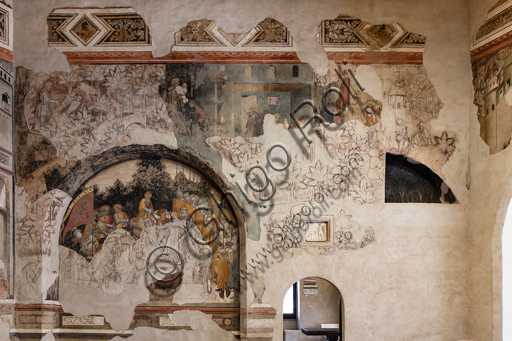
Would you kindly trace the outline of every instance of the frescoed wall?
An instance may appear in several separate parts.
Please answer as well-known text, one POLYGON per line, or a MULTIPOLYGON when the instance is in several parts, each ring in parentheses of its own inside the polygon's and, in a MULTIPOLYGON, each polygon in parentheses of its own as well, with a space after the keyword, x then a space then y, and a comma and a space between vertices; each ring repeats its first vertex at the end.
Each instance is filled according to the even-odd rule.
POLYGON ((25 119, 16 121, 20 155, 28 153, 22 142, 32 135, 32 150, 47 150, 38 163, 20 160, 19 228, 16 235, 18 263, 21 267, 19 297, 28 302, 47 298, 66 301, 72 286, 97 290, 108 296, 122 297, 142 286, 149 290, 149 301, 133 305, 136 320, 144 317, 137 313, 142 307, 181 305, 185 309, 191 305, 204 312, 214 308, 229 318, 230 325, 216 321, 225 330, 238 330, 241 322, 236 312, 244 296, 240 281, 246 280, 255 294, 255 303, 262 302, 266 284, 262 274, 272 254, 291 261, 305 252, 321 257, 329 257, 346 252, 363 252, 381 243, 382 223, 373 215, 361 215, 368 205, 383 205, 393 190, 402 194, 393 196, 392 202, 410 203, 420 196, 430 203, 457 203, 448 185, 435 184, 436 195, 411 183, 409 190, 401 181, 386 176, 391 166, 386 161, 386 153, 398 153, 420 161, 439 174, 456 149, 458 137, 454 132, 436 130, 430 126, 444 107, 422 65, 336 65, 325 76, 316 75, 307 64, 173 64, 85 65, 73 66, 70 73, 39 73, 19 68, 18 81, 26 96, 17 104, 25 119), (156 144, 167 151, 185 146, 188 153, 211 164, 222 179, 233 186, 238 200, 248 216, 245 230, 242 234, 234 213, 225 203, 217 202, 226 196, 196 169, 172 159, 150 156, 144 150, 156 144), (250 248, 246 265, 240 263, 242 242, 239 237, 246 233, 252 240, 264 242, 263 251, 250 248), (310 107, 322 113, 323 122, 310 127, 304 126, 311 116, 311 110, 299 109, 306 101, 312 101, 310 107), (40 262, 54 263, 58 257, 58 276, 48 276, 40 262), (139 145, 135 159, 121 162, 119 157, 135 145, 139 145), (265 178, 273 181, 276 191, 256 189, 265 185, 265 178), (269 167, 270 159, 275 166, 288 162, 286 169, 278 170, 269 167), (277 140, 285 147, 281 150, 268 151, 277 140), (312 238, 317 226, 322 226, 322 238, 312 238), (45 215, 45 227, 41 230, 36 217, 45 215), (113 155, 108 168, 105 164, 108 155, 113 155), (255 172, 253 165, 266 165, 255 172), (270 197, 270 205, 266 205, 264 197, 270 197), (78 178, 87 180, 77 185, 78 178))
MULTIPOLYGON (((2 97, 0 104, 0 241, 0 282, 0 299, 7 299, 12 298, 14 293, 14 282, 13 278, 14 270, 13 247, 12 243, 14 215, 14 179, 13 172, 14 168, 13 145, 12 137, 13 133, 13 113, 12 109, 13 99, 13 65, 4 61, 0 61, 0 93, 2 97)), ((6 13, 0 10, 0 20, 6 20, 6 13)))
MULTIPOLYGON (((11 99, 15 123, 2 134, 13 135, 10 183, 0 188, 14 202, 8 213, 14 233, 0 252, 0 261, 12 263, 12 273, 0 267, 0 280, 14 283, 5 289, 15 298, 0 306, 0 328, 9 322, 10 335, 22 339, 64 338, 73 339, 130 339, 279 340, 283 339, 282 300, 288 287, 302 278, 324 277, 343 295, 343 307, 344 339, 470 339, 474 334, 470 323, 476 306, 468 294, 473 290, 471 248, 477 244, 467 218, 478 199, 472 188, 482 188, 480 156, 467 154, 485 143, 476 139, 469 117, 471 78, 467 49, 467 4, 463 1, 348 3, 295 4, 215 2, 207 6, 151 0, 142 4, 116 0, 79 7, 66 0, 19 5, 19 24, 14 95, 11 99), (440 21, 440 10, 451 20, 440 21)), ((489 141, 506 134, 506 121, 484 127, 489 141)), ((504 108, 506 93, 491 104, 504 108)))

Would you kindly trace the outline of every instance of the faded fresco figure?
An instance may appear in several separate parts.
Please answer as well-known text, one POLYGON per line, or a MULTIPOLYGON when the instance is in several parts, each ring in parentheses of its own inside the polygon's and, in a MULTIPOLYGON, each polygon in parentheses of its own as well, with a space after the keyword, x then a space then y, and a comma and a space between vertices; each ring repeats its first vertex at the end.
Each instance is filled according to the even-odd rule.
POLYGON ((395 134, 395 139, 397 143, 398 148, 397 149, 398 153, 405 155, 406 155, 409 150, 409 139, 407 126, 406 126, 404 121, 400 118, 399 117, 396 121, 395 134))
POLYGON ((225 83, 223 82, 215 85, 217 90, 216 94, 216 98, 210 98, 210 102, 215 105, 216 116, 216 120, 215 135, 222 136, 226 133, 226 120, 227 116, 226 107, 224 104, 226 102, 226 98, 225 83))
POLYGON ((37 284, 38 280, 41 276, 42 270, 41 266, 34 262, 32 262, 25 265, 21 272, 22 274, 23 283, 20 289, 20 293, 22 293, 24 298, 30 298, 34 299, 41 295, 41 290, 37 284))
POLYGON ((380 122, 381 112, 382 106, 380 102, 372 100, 371 100, 367 102, 365 106, 364 113, 366 121, 365 125, 370 126, 380 122))
POLYGON ((272 65, 268 67, 268 69, 267 74, 268 78, 276 78, 276 67, 272 65))
POLYGON ((178 87, 180 90, 179 90, 181 93, 182 89, 179 85, 180 82, 179 78, 175 78, 171 80, 171 87, 169 87, 169 99, 170 103, 177 105, 179 97, 178 91, 178 87))
POLYGON ((190 100, 189 103, 189 107, 194 111, 197 116, 197 123, 201 125, 205 122, 208 118, 205 112, 204 111, 195 100, 190 100))
POLYGON ((40 117, 40 130, 49 130, 49 120, 52 115, 52 110, 51 103, 58 104, 57 101, 51 99, 51 95, 50 93, 51 87, 51 83, 47 82, 44 85, 41 91, 36 111, 36 116, 40 117))
POLYGON ((180 214, 179 219, 185 221, 192 221, 192 216, 188 213, 188 209, 184 206, 180 208, 180 214))
POLYGON ((100 207, 99 212, 106 212, 105 220, 105 224, 107 228, 106 231, 109 232, 114 229, 115 229, 115 221, 114 217, 110 214, 110 206, 108 205, 104 205, 100 207))
POLYGON ((145 192, 145 197, 141 200, 139 205, 138 214, 134 220, 135 223, 139 222, 142 218, 143 224, 144 222, 144 227, 148 227, 151 225, 150 216, 153 211, 153 205, 151 201, 152 193, 150 192, 145 192))
POLYGON ((417 126, 417 130, 411 137, 411 143, 413 146, 424 147, 434 145, 432 135, 426 130, 425 125, 424 123, 419 123, 417 126))
POLYGON ((105 221, 108 214, 108 211, 102 211, 97 214, 98 221, 96 225, 95 228, 96 229, 103 233, 107 233, 109 230, 105 221))
POLYGON ((188 90, 188 85, 185 83, 183 83, 181 87, 179 86, 175 88, 178 98, 178 103, 180 107, 183 107, 188 101, 186 94, 188 90))
POLYGON ((157 210, 156 215, 157 219, 156 224, 158 226, 166 224, 170 222, 171 222, 170 216, 166 209, 164 208, 162 208, 157 210))
POLYGON ((132 272, 129 277, 130 281, 126 284, 136 284, 146 269, 146 255, 143 244, 134 244, 130 249, 129 257, 130 263, 134 264, 134 268, 132 272))
POLYGON ((212 289, 210 283, 212 277, 211 266, 212 259, 211 258, 212 254, 211 249, 203 245, 199 246, 201 256, 197 260, 194 266, 193 273, 193 279, 195 283, 203 283, 203 291, 202 295, 207 296, 212 293, 212 289))
MULTIPOLYGON (((66 97, 60 105, 57 110, 62 113, 65 109, 65 114, 69 116, 71 116, 78 110, 81 105, 82 101, 82 97, 78 95, 73 91, 71 91, 66 97)), ((76 118, 76 116, 73 117, 76 118)))

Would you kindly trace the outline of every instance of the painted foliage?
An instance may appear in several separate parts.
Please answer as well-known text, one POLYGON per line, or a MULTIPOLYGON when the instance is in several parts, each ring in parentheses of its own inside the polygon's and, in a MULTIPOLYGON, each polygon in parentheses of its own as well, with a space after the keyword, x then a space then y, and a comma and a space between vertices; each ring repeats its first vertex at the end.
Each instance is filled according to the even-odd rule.
MULTIPOLYGON (((292 159, 288 178, 284 173, 269 170, 269 176, 278 184, 273 202, 278 205, 286 205, 296 201, 310 200, 320 195, 326 196, 340 176, 350 180, 350 185, 337 190, 340 200, 358 205, 381 203, 385 202, 385 154, 389 152, 405 155, 425 164, 438 174, 455 151, 456 135, 447 131, 436 132, 429 123, 437 118, 443 106, 422 65, 376 65, 364 67, 366 76, 371 73, 374 80, 381 81, 381 92, 366 90, 366 78, 358 76, 361 66, 348 64, 334 67, 324 76, 315 76, 311 68, 304 64, 176 64, 156 65, 91 65, 73 66, 70 73, 41 74, 26 70, 19 70, 26 94, 20 106, 25 115, 26 134, 36 134, 54 149, 47 161, 38 161, 34 154, 31 163, 19 168, 24 176, 20 181, 32 201, 57 187, 81 160, 113 148, 133 144, 161 144, 174 149, 178 142, 204 150, 207 145, 218 151, 223 160, 222 169, 231 181, 245 181, 245 171, 258 161, 265 162, 267 136, 280 136, 291 150, 292 159), (306 99, 313 99, 317 110, 335 129, 316 126, 312 144, 300 145, 292 137, 300 132, 289 114, 306 99), (340 89, 340 94, 332 93, 327 97, 328 107, 343 114, 334 117, 325 113, 322 103, 330 86, 340 89), (356 176, 349 175, 344 167, 355 160, 357 164, 356 176)), ((97 225, 102 206, 109 206, 104 220, 114 219, 116 203, 120 205, 124 214, 131 219, 137 219, 140 202, 149 191, 154 211, 161 209, 180 215, 180 211, 172 204, 178 195, 178 181, 182 176, 168 175, 163 164, 141 159, 140 170, 134 169, 127 179, 113 177, 106 188, 97 187, 92 194, 96 220, 83 225, 97 225)), ((93 230, 83 228, 73 234, 59 235, 63 244, 85 257, 91 257, 100 247, 101 238, 89 243, 89 250, 81 241, 87 235, 92 236, 93 230)), ((199 182, 183 191, 207 199, 208 184, 199 182)), ((300 125, 312 115, 302 109, 298 114, 300 125)), ((257 200, 265 194, 247 188, 250 197, 257 200)), ((252 236, 259 233, 259 227, 247 227, 252 236)), ((116 225, 111 220, 101 224, 116 225)))
POLYGON ((237 302, 239 262, 239 231, 232 209, 223 200, 217 189, 210 184, 201 174, 187 166, 170 160, 154 159, 141 159, 121 163, 105 170, 88 181, 68 207, 60 231, 60 244, 69 250, 61 254, 61 269, 66 279, 88 286, 97 287, 110 294, 121 294, 125 287, 145 279, 153 299, 177 303, 200 303, 207 302, 230 303, 237 302), (169 264, 174 264, 177 268, 163 276, 157 272, 169 264))
POLYGON ((164 78, 164 67, 160 65, 117 65, 115 66, 84 66, 74 67, 71 73, 54 73, 50 75, 28 72, 27 79, 30 86, 24 101, 24 111, 28 128, 31 132, 40 134, 50 140, 57 149, 57 155, 66 159, 75 160, 105 151, 113 147, 129 145, 133 143, 148 144, 151 136, 157 137, 161 143, 172 147, 176 145, 173 130, 173 123, 167 114, 166 107, 159 94, 159 87, 164 78), (149 129, 152 133, 148 134, 149 129))

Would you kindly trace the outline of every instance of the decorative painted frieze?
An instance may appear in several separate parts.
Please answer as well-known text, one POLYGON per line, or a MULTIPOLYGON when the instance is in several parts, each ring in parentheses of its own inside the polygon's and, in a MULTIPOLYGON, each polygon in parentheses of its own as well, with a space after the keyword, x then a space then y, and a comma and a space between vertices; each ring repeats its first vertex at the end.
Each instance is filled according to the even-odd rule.
POLYGON ((321 25, 321 33, 319 37, 320 42, 327 52, 333 52, 363 51, 368 49, 377 50, 403 52, 423 52, 426 41, 426 37, 415 33, 409 32, 399 23, 383 24, 373 24, 365 22, 359 19, 343 15, 339 15, 338 17, 332 20, 324 20, 321 25))
POLYGON ((127 47, 131 50, 151 50, 151 43, 149 29, 143 18, 139 15, 131 8, 63 8, 64 9, 54 9, 47 19, 48 31, 48 38, 49 46, 68 51, 81 50, 96 48, 118 49, 127 47))
POLYGON ((488 12, 486 21, 479 29, 474 39, 471 51, 471 61, 474 62, 492 54, 499 50, 512 44, 512 0, 499 0, 488 12))
POLYGON ((289 31, 283 24, 272 18, 268 17, 257 25, 245 33, 227 33, 212 20, 205 19, 192 21, 175 34, 175 44, 171 51, 200 51, 204 50, 213 51, 286 51, 296 51, 289 31))

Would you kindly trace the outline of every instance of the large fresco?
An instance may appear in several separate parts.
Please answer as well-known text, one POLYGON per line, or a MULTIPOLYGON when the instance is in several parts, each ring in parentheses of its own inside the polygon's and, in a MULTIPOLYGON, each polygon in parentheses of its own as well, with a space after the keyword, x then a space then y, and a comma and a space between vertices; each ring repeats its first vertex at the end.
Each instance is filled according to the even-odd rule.
MULTIPOLYGON (((192 21, 175 35, 176 42, 168 56, 151 58, 149 29, 140 16, 131 11, 122 14, 120 8, 55 9, 48 18, 49 45, 66 53, 70 72, 38 72, 21 66, 17 68, 14 126, 16 165, 15 179, 16 215, 16 295, 20 303, 59 301, 64 310, 51 327, 82 328, 88 324, 120 330, 106 310, 113 311, 106 299, 123 302, 130 330, 142 325, 163 328, 189 328, 175 325, 169 314, 180 309, 200 310, 223 329, 244 333, 249 340, 252 332, 273 329, 275 287, 268 268, 293 257, 311 256, 318 264, 335 256, 351 261, 391 246, 382 214, 389 203, 459 203, 443 179, 443 167, 457 159, 458 133, 438 123, 444 106, 421 61, 426 38, 408 31, 398 23, 375 25, 345 15, 321 23, 318 39, 332 62, 324 75, 316 74, 311 66, 300 61, 290 32, 279 22, 269 17, 244 34, 226 33, 211 19, 192 21), (139 46, 137 52, 117 61, 109 59, 117 53, 96 50, 123 43, 139 46), (83 292, 95 292, 91 302, 103 311, 83 311, 73 306, 83 292), (230 194, 237 205, 239 224, 225 195, 230 194)), ((397 212, 407 209, 397 204, 397 212)))
POLYGON ((154 159, 142 159, 124 162, 111 167, 96 175, 84 185, 69 206, 63 220, 59 236, 61 245, 69 249, 61 253, 61 267, 65 278, 85 286, 98 288, 109 294, 121 294, 126 286, 146 281, 153 300, 161 300, 171 303, 237 303, 239 283, 239 232, 233 212, 215 188, 200 173, 185 165, 170 160, 154 159))

